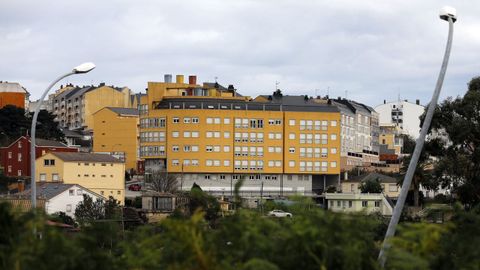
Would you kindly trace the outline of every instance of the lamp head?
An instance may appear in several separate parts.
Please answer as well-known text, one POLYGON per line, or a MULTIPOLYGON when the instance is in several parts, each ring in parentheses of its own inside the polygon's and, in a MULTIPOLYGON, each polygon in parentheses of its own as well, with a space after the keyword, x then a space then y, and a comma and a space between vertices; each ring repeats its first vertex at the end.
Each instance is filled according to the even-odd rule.
POLYGON ((83 73, 87 73, 92 70, 96 67, 94 63, 90 62, 86 62, 88 63, 84 63, 78 66, 73 69, 73 72, 77 74, 83 73))
POLYGON ((448 18, 451 18, 454 23, 457 20, 456 9, 452 7, 446 6, 442 8, 439 13, 439 17, 443 20, 449 21, 448 20, 448 18))

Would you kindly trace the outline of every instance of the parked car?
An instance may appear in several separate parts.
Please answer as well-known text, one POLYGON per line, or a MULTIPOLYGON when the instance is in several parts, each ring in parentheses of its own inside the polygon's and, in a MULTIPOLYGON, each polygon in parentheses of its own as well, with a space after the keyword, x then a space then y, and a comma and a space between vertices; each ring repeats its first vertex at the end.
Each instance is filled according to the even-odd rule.
POLYGON ((128 189, 128 190, 133 191, 140 191, 141 189, 141 185, 137 184, 133 184, 129 186, 128 189))
POLYGON ((268 213, 268 216, 275 217, 292 217, 292 214, 288 212, 286 212, 282 210, 273 210, 268 213))

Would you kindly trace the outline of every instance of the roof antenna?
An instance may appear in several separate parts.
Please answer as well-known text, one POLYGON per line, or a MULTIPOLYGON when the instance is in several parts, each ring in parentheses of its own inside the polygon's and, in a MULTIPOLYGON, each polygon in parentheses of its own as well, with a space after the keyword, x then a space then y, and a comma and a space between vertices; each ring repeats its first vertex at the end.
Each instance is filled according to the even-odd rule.
POLYGON ((278 90, 278 85, 279 87, 280 82, 276 81, 275 82, 275 91, 278 90))
POLYGON ((218 77, 216 76, 214 77, 215 83, 217 83, 218 77))

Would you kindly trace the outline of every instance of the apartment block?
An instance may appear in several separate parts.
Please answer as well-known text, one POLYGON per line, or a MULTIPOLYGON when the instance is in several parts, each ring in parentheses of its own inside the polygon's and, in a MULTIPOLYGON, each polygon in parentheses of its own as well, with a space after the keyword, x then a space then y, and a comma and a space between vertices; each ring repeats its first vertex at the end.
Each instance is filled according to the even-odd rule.
MULTIPOLYGON (((6 147, 0 147, 0 166, 4 168, 4 174, 8 176, 29 177, 30 175, 30 144, 31 142, 30 137, 22 136, 6 147)), ((70 147, 58 141, 47 140, 36 138, 35 154, 37 158, 50 152, 78 152, 78 148, 70 147)))
POLYGON ((108 153, 124 161, 127 170, 136 170, 138 157, 138 133, 139 117, 137 109, 129 108, 106 107, 96 112, 93 116, 94 124, 93 152, 108 153))
POLYGON ((404 100, 403 101, 399 100, 399 101, 388 102, 384 101, 384 104, 379 105, 375 109, 379 114, 379 124, 382 126, 392 125, 398 126, 402 134, 410 135, 413 139, 417 139, 420 133, 420 117, 425 111, 425 107, 421 105, 419 99, 414 103, 404 100))
POLYGON ((57 182, 67 184, 78 184, 106 198, 111 196, 124 205, 125 193, 125 164, 118 159, 106 154, 78 153, 54 153, 49 153, 36 159, 36 178, 37 182, 57 182))
POLYGON ((28 109, 29 96, 29 92, 23 87, 19 83, 13 82, 0 81, 0 109, 8 105, 12 105, 24 109, 28 109))
POLYGON ((196 84, 196 76, 190 76, 188 84, 183 82, 183 76, 178 76, 174 84, 171 75, 165 75, 165 82, 149 82, 147 93, 139 107, 140 121, 140 157, 145 160, 146 173, 158 170, 164 170, 179 175, 180 186, 184 189, 190 189, 193 183, 197 183, 205 190, 218 194, 231 194, 233 187, 238 180, 244 179, 243 193, 283 194, 296 193, 311 194, 321 192, 327 184, 338 184, 340 169, 340 113, 337 107, 325 102, 317 102, 305 99, 304 96, 259 96, 253 100, 238 94, 233 86, 223 87, 217 83, 196 84))
POLYGON ((88 131, 92 131, 94 127, 93 118, 93 114, 104 107, 119 107, 132 108, 136 103, 136 99, 132 97, 131 90, 126 87, 120 87, 108 86, 102 83, 98 86, 86 86, 80 87, 71 85, 63 86, 53 94, 49 96, 48 105, 48 110, 56 116, 55 120, 58 122, 61 128, 70 129, 82 129, 88 131))

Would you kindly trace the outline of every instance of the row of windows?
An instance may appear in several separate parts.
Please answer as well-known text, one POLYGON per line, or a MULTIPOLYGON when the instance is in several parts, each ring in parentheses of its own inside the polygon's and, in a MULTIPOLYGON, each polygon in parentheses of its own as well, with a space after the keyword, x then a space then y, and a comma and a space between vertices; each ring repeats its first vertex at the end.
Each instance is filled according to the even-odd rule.
POLYGON ((140 120, 140 128, 164 128, 166 125, 166 119, 164 118, 143 118, 141 119, 140 120))
MULTIPOLYGON (((199 118, 197 117, 184 117, 183 119, 183 123, 188 124, 192 123, 194 124, 198 124, 199 122, 199 118)), ((173 123, 180 123, 180 118, 178 117, 173 117, 173 120, 172 118, 173 123)))
POLYGON ((166 154, 165 150, 165 146, 143 146, 141 147, 140 148, 140 156, 163 156, 166 154))
MULTIPOLYGON (((60 181, 59 174, 55 173, 52 173, 51 176, 51 181, 60 181)), ((41 173, 39 176, 39 181, 43 181, 41 182, 47 181, 47 174, 41 173)))
MULTIPOLYGON (((94 174, 90 174, 92 175, 88 174, 84 174, 83 173, 83 177, 91 177, 95 178, 97 176, 94 174)), ((99 176, 102 178, 106 178, 107 176, 108 175, 103 175, 103 174, 99 176)), ((79 177, 80 177, 82 176, 81 174, 76 175, 79 177)), ((112 178, 115 176, 111 175, 110 174, 110 178, 112 178)))
MULTIPOLYGON (((341 208, 347 208, 347 204, 349 209, 353 207, 353 201, 337 200, 330 200, 329 203, 331 208, 333 208, 335 205, 336 203, 336 207, 341 208)), ((365 200, 363 201, 362 202, 362 207, 366 208, 367 207, 369 206, 369 201, 365 200)), ((380 201, 373 201, 374 204, 374 207, 380 207, 380 201)), ((370 205, 371 203, 372 201, 370 201, 370 205)))
MULTIPOLYGON (((253 174, 249 175, 233 175, 230 177, 234 180, 238 180, 242 178, 243 178, 251 180, 262 180, 260 179, 269 180, 278 180, 280 177, 280 175, 266 175, 256 174, 253 174)), ((226 175, 218 175, 214 174, 210 175, 211 174, 205 174, 204 176, 203 174, 203 179, 208 180, 224 180, 227 178, 226 175)), ((199 178, 197 174, 187 174, 183 177, 187 180, 198 180, 199 178)), ((297 175, 297 180, 302 181, 309 181, 310 177, 307 175, 297 175)), ((287 175, 286 178, 287 180, 292 181, 293 179, 293 175, 287 175)))
POLYGON ((161 142, 165 141, 166 137, 165 136, 165 132, 140 132, 140 142, 161 142))

